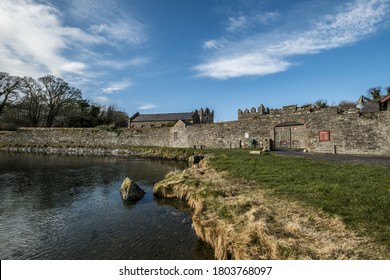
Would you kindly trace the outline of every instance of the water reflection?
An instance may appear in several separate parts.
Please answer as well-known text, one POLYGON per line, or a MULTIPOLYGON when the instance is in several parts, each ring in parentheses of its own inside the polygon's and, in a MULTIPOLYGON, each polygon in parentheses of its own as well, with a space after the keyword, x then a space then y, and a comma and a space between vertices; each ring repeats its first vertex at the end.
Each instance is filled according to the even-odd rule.
POLYGON ((203 259, 211 258, 210 249, 197 239, 192 228, 188 210, 181 202, 154 198, 152 192, 153 184, 163 178, 167 172, 185 168, 184 164, 170 161, 104 157, 87 157, 19 154, 0 152, 0 259, 203 259), (123 203, 119 193, 119 187, 125 177, 132 177, 145 192, 144 198, 136 203, 123 203))

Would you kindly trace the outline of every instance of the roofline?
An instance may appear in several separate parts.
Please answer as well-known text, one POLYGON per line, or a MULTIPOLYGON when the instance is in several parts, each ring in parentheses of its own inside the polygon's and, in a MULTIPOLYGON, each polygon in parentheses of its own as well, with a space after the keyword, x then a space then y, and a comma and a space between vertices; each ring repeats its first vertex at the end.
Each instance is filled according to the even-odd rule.
POLYGON ((305 124, 299 122, 293 121, 285 121, 287 122, 283 122, 275 126, 276 127, 280 127, 295 126, 301 126, 305 124))
POLYGON ((140 115, 140 114, 141 113, 137 112, 134 114, 129 118, 131 121, 140 115))
MULTIPOLYGON (((166 121, 170 121, 175 122, 179 120, 183 120, 183 114, 187 114, 192 116, 193 112, 183 112, 179 113, 165 113, 147 114, 138 114, 136 117, 132 118, 131 119, 132 122, 147 122, 166 121), (159 119, 157 120, 136 120, 137 117, 141 116, 139 117, 151 116, 155 116, 153 117, 159 116, 164 118, 159 119), (168 115, 169 116, 178 116, 178 118, 176 119, 168 118, 168 115), (165 117, 168 119, 166 119, 163 117, 165 117)), ((191 119, 191 117, 187 118, 190 119, 191 119)), ((184 120, 186 120, 185 118, 184 120)))
POLYGON ((379 102, 382 103, 386 102, 386 101, 390 100, 390 94, 388 94, 388 95, 382 98, 382 100, 381 98, 379 102))

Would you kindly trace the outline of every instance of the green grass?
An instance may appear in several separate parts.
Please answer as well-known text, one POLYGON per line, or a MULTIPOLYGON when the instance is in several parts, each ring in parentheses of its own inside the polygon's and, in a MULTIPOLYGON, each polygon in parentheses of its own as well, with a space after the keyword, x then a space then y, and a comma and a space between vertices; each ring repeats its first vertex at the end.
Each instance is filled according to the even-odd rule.
POLYGON ((232 177, 241 178, 251 181, 255 181, 260 188, 266 189, 268 194, 302 202, 331 214, 339 216, 349 228, 363 235, 371 237, 379 243, 390 246, 390 168, 377 165, 359 164, 320 161, 301 158, 279 156, 275 155, 250 155, 248 151, 227 150, 225 151, 212 151, 216 155, 211 161, 212 167, 219 171, 227 171, 232 177))

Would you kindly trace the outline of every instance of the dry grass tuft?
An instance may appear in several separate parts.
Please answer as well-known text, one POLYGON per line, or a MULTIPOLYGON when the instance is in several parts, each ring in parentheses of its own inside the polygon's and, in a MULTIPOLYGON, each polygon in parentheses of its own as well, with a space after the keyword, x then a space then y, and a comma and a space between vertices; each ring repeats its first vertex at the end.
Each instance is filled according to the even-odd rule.
POLYGON ((342 221, 337 217, 333 217, 321 211, 297 202, 271 196, 264 190, 254 184, 242 180, 229 178, 225 173, 216 171, 208 166, 206 161, 202 161, 200 165, 195 165, 182 172, 168 174, 165 179, 155 185, 154 192, 158 196, 177 198, 187 202, 193 210, 193 227, 198 237, 207 242, 214 248, 217 259, 357 259, 386 259, 386 249, 368 239, 361 237, 346 228, 342 221))

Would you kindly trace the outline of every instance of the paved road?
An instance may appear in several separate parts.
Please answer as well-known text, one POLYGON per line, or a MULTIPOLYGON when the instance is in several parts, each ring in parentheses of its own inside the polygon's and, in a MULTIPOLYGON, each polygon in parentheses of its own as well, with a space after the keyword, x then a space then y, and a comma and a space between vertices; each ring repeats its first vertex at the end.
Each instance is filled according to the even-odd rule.
POLYGON ((301 157, 320 160, 324 160, 342 162, 362 163, 365 164, 377 164, 386 166, 390 167, 390 156, 376 156, 356 155, 352 155, 330 154, 307 153, 296 151, 272 151, 272 153, 279 155, 286 156, 301 157))

